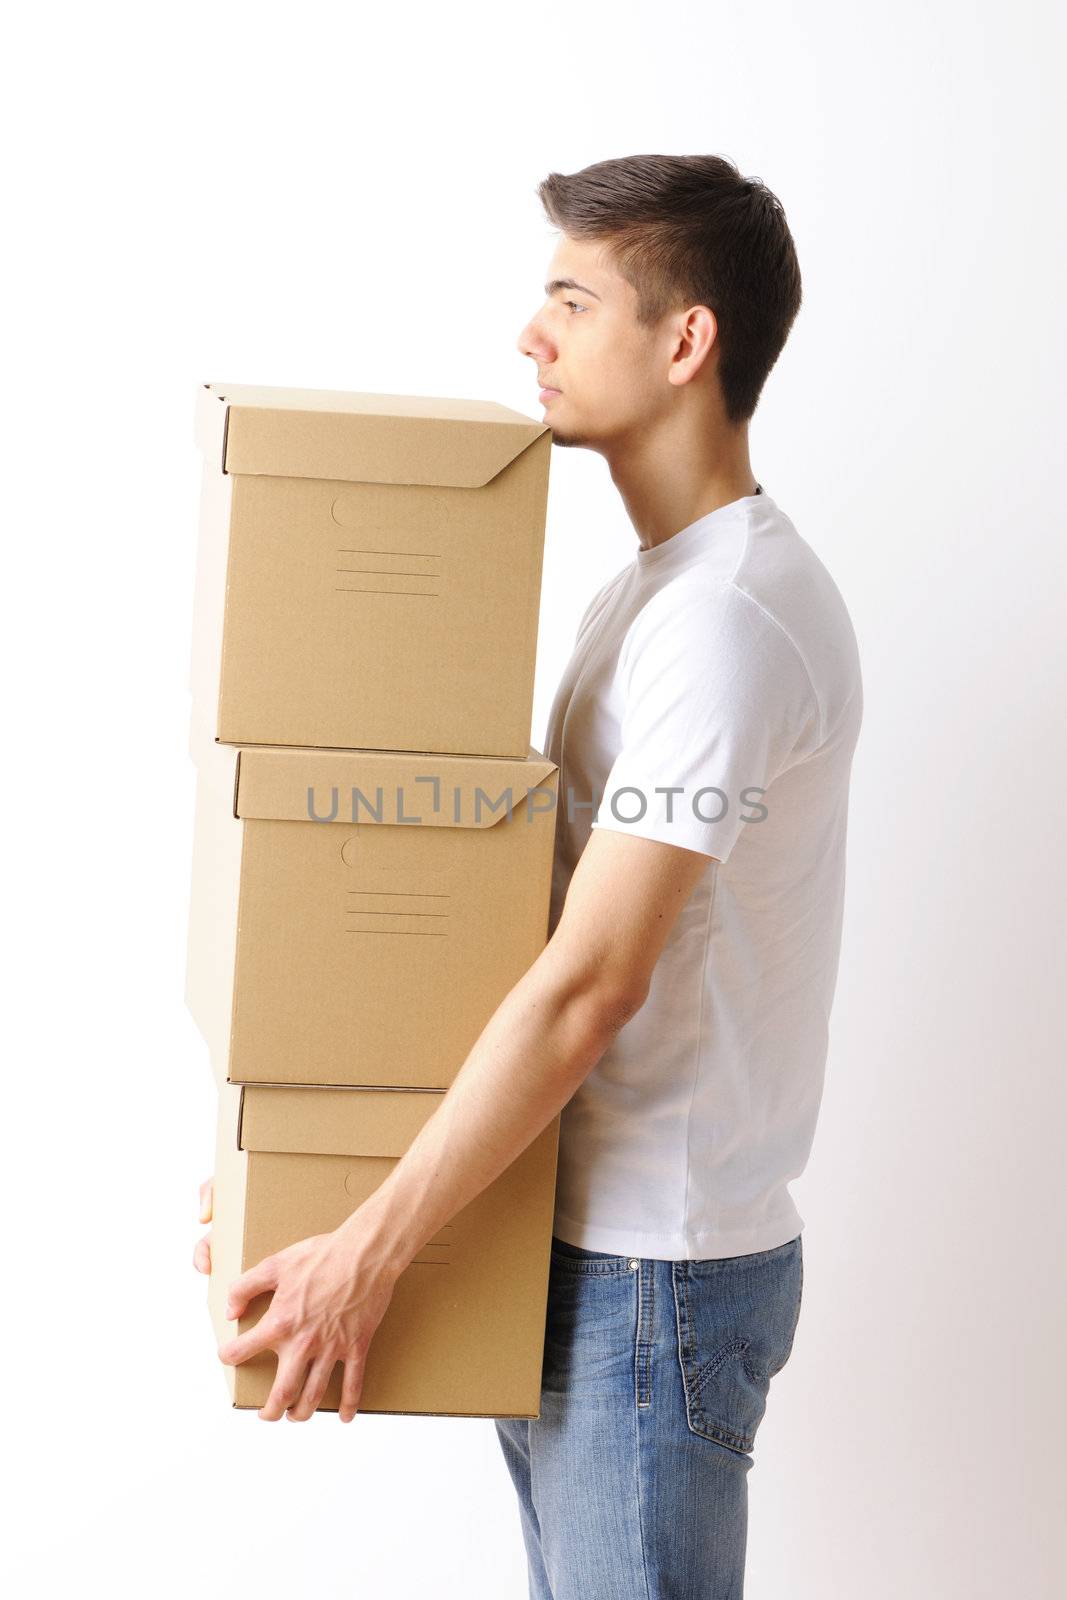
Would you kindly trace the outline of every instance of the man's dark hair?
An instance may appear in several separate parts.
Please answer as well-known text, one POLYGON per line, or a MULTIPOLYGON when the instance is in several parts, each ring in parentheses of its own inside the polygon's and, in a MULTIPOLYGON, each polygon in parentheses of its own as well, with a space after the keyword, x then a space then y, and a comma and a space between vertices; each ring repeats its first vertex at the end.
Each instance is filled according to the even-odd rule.
POLYGON ((757 178, 745 178, 727 158, 710 155, 681 156, 649 154, 596 162, 573 174, 550 173, 537 191, 550 223, 572 238, 603 242, 616 269, 638 294, 638 323, 653 327, 667 312, 700 303, 714 311, 718 324, 718 374, 727 417, 735 426, 748 421, 755 410, 762 388, 786 341, 801 304, 801 276, 795 247, 780 200, 757 178))

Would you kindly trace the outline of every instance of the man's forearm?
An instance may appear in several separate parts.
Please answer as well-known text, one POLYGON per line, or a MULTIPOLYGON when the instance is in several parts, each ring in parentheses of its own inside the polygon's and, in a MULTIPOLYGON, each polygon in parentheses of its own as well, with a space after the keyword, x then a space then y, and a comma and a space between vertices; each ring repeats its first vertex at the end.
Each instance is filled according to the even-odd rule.
POLYGON ((590 988, 570 988, 559 981, 551 954, 547 950, 498 1006, 437 1109, 387 1178, 341 1229, 351 1226, 361 1245, 393 1272, 401 1272, 433 1235, 507 1168, 563 1108, 635 1007, 590 988))

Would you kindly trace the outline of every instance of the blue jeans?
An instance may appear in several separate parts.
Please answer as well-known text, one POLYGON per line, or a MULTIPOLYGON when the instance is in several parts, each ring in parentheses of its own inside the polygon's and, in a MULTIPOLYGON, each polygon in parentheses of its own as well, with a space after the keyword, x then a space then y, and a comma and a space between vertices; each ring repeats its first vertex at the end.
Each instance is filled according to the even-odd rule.
POLYGON ((530 1600, 742 1600, 747 1536, 747 1477, 771 1379, 790 1358, 804 1285, 801 1236, 774 1249, 725 1259, 682 1260, 640 1259, 586 1250, 552 1238, 540 1417, 494 1420, 517 1495, 528 1563, 530 1600))

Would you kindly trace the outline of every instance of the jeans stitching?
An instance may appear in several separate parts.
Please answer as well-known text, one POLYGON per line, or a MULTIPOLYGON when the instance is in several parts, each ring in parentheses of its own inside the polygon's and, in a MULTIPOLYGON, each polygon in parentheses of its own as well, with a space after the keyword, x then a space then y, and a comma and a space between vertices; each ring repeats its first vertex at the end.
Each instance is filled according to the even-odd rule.
POLYGON ((627 1265, 626 1258, 608 1261, 572 1257, 559 1254, 551 1250, 551 1260, 554 1267, 582 1274, 621 1276, 633 1270, 627 1265))
POLYGON ((649 1286, 648 1303, 648 1312, 645 1345, 645 1354, 646 1370, 645 1383, 646 1403, 651 1405, 652 1350, 655 1326, 655 1263, 650 1261, 648 1271, 649 1286))
POLYGON ((636 1270, 638 1294, 637 1333, 635 1357, 636 1403, 641 1409, 651 1405, 650 1380, 651 1352, 651 1329, 653 1325, 654 1293, 654 1264, 640 1262, 636 1270), (645 1291, 646 1265, 649 1269, 647 1275, 647 1295, 645 1291))
POLYGON ((705 1362, 693 1379, 694 1395, 698 1397, 706 1382, 718 1372, 727 1360, 735 1356, 740 1356, 745 1367, 754 1378, 760 1377, 743 1357, 751 1341, 742 1336, 736 1336, 705 1362))
POLYGON ((691 1327, 686 1287, 686 1268, 684 1263, 675 1262, 672 1271, 675 1295, 675 1303, 678 1331, 679 1362, 682 1374, 688 1425, 692 1427, 692 1414, 688 1366, 689 1366, 691 1346, 691 1327))
POLYGON ((648 1574, 645 1544, 645 1510, 642 1492, 640 1451, 641 1447, 641 1430, 636 1409, 632 1412, 633 1420, 633 1451, 635 1482, 635 1496, 638 1514, 638 1537, 641 1560, 641 1566, 646 1600, 652 1600, 648 1574))

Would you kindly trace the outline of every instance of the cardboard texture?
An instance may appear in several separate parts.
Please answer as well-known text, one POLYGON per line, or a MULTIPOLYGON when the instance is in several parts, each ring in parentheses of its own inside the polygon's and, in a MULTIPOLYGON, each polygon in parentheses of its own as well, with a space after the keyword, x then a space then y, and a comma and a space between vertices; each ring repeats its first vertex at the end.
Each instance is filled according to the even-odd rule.
POLYGON ((497 1005, 533 963, 547 939, 559 768, 529 747, 525 761, 374 751, 218 747, 194 739, 198 777, 186 997, 220 1075, 235 1083, 448 1088, 497 1005))
POLYGON ((369 748, 525 758, 529 744, 551 438, 548 426, 491 401, 214 385, 202 389, 196 426, 204 462, 191 681, 195 722, 209 725, 213 738, 226 743, 369 748))
MULTIPOLYGON (((559 1127, 558 1115, 508 1168, 420 1250, 401 1278, 370 1347, 360 1408, 363 1412, 536 1417, 539 1411, 559 1127)), ((267 1255, 303 1238, 335 1228, 378 1187, 442 1100, 442 1093, 413 1090, 221 1087, 209 1308, 219 1344, 254 1325, 270 1301, 262 1295, 237 1324, 224 1319, 225 1295, 232 1280, 267 1255)), ((269 1353, 226 1371, 236 1407, 259 1408, 268 1400, 277 1360, 269 1353)), ((341 1367, 336 1368, 320 1409, 337 1411, 340 1395, 341 1367)))

